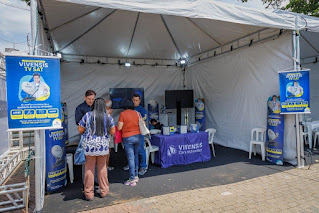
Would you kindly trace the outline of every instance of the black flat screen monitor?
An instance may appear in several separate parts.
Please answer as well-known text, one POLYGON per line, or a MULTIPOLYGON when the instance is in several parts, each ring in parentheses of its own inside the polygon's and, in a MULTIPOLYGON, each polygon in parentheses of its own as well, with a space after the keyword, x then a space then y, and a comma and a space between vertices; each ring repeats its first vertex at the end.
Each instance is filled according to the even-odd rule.
POLYGON ((165 105, 167 109, 187 108, 192 108, 193 106, 194 99, 193 98, 193 90, 165 90, 165 105))
POLYGON ((110 88, 109 90, 110 94, 110 98, 112 102, 112 108, 114 109, 118 109, 123 108, 123 104, 125 99, 132 99, 134 94, 139 94, 141 97, 141 101, 140 105, 144 107, 144 88, 110 88))

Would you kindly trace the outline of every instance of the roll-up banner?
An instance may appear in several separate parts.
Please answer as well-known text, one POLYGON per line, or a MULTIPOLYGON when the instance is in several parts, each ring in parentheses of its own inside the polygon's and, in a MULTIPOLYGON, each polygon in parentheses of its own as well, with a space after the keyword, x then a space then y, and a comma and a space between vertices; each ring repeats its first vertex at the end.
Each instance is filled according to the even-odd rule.
POLYGON ((67 181, 66 176, 67 169, 66 164, 66 155, 64 131, 62 128, 57 130, 45 130, 46 152, 46 188, 47 192, 55 191, 66 185, 67 181))
POLYGON ((299 71, 289 71, 279 72, 280 91, 281 107, 281 114, 293 114, 306 113, 310 113, 310 103, 309 74, 309 70, 303 70, 299 71))
POLYGON ((280 97, 274 95, 271 97, 269 97, 267 104, 268 105, 267 126, 266 140, 267 144, 266 151, 267 155, 266 159, 271 162, 277 165, 283 165, 283 158, 284 136, 284 115, 280 113, 280 97))
POLYGON ((8 125, 9 129, 46 129, 61 128, 61 114, 60 91, 60 59, 56 57, 21 56, 8 55, 5 57, 6 63, 7 93, 8 113, 8 125))
POLYGON ((206 120, 205 105, 204 100, 203 98, 199 98, 195 100, 195 123, 198 124, 199 130, 200 131, 205 131, 206 129, 206 120))

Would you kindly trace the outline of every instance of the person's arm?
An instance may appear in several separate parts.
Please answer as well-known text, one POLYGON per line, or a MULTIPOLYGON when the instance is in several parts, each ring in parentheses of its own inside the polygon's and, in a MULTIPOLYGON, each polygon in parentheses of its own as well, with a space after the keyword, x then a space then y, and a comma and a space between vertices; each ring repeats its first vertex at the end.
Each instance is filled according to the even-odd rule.
POLYGON ((115 126, 113 118, 109 115, 108 116, 110 128, 109 133, 110 135, 114 135, 115 133, 115 126))
POLYGON ((75 111, 75 121, 76 125, 79 125, 80 120, 81 120, 83 115, 82 114, 80 107, 78 106, 75 111))
POLYGON ((78 124, 78 131, 81 135, 82 134, 84 133, 86 129, 85 126, 86 126, 87 114, 85 114, 81 119, 78 124))
POLYGON ((124 123, 119 121, 117 127, 118 130, 122 130, 124 123))
POLYGON ((124 120, 123 115, 124 114, 120 113, 119 119, 117 127, 118 130, 122 130, 124 124, 124 120))
POLYGON ((115 127, 112 127, 110 130, 110 133, 108 134, 113 135, 115 134, 115 127))

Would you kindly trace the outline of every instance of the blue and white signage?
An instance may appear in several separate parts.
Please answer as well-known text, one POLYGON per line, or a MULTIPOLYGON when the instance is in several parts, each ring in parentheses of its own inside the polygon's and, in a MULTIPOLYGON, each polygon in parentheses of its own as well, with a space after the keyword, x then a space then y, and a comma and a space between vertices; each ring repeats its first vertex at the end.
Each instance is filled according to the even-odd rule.
POLYGON ((60 59, 55 57, 16 56, 6 56, 7 99, 8 107, 8 125, 9 129, 36 129, 57 128, 61 128, 61 113, 60 90, 60 59))
POLYGON ((304 70, 300 71, 279 72, 280 89, 281 109, 281 114, 291 114, 306 113, 310 113, 310 103, 309 74, 309 70, 304 70))

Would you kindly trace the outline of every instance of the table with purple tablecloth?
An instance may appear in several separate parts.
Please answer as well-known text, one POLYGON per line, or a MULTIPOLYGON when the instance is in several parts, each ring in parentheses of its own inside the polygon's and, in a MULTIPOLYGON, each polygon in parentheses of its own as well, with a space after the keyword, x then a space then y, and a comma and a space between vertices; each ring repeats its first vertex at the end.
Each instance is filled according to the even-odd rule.
POLYGON ((211 158, 211 152, 209 147, 208 138, 208 133, 204 132, 200 132, 198 133, 175 134, 170 136, 162 135, 152 135, 151 141, 152 145, 155 145, 159 147, 159 152, 155 152, 155 163, 159 165, 163 168, 166 168, 173 165, 183 165, 192 163, 196 162, 200 162, 209 161, 211 158))

